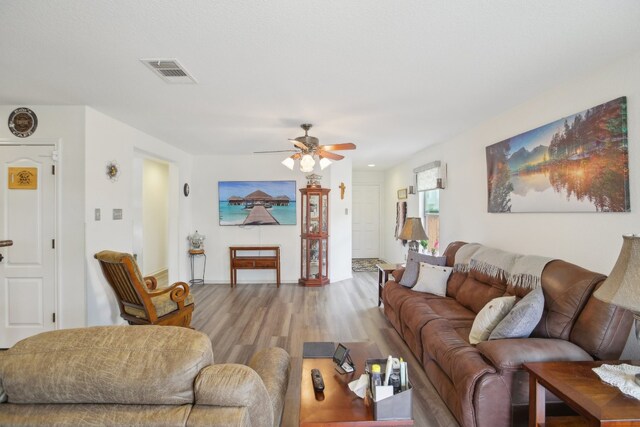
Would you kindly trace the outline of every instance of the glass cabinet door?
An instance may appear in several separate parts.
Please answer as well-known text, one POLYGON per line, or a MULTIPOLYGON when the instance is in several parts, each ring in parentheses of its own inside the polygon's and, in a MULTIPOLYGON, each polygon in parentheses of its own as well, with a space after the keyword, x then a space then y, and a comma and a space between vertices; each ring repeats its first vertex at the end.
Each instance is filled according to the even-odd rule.
POLYGON ((301 212, 301 262, 299 283, 306 286, 321 286, 329 283, 328 264, 328 217, 329 213, 328 206, 329 201, 328 194, 330 190, 316 187, 308 187, 300 190, 301 212))
POLYGON ((321 224, 322 233, 327 233, 328 227, 328 195, 323 193, 322 198, 322 216, 321 214, 322 226, 321 224))
POLYGON ((309 194, 309 224, 308 233, 316 234, 320 232, 320 194, 309 194))

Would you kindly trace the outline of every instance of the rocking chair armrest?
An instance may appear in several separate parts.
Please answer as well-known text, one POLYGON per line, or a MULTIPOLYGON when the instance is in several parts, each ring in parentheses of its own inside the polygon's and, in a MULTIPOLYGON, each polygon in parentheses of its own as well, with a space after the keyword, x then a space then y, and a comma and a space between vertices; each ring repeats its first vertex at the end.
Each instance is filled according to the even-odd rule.
POLYGON ((190 289, 188 284, 184 282, 177 282, 169 287, 160 289, 152 292, 147 292, 150 297, 160 296, 166 293, 170 293, 170 299, 175 302, 181 307, 185 300, 188 296, 190 292, 190 289))
POLYGON ((143 278, 144 283, 149 290, 155 290, 157 287, 157 279, 153 276, 148 276, 143 278))

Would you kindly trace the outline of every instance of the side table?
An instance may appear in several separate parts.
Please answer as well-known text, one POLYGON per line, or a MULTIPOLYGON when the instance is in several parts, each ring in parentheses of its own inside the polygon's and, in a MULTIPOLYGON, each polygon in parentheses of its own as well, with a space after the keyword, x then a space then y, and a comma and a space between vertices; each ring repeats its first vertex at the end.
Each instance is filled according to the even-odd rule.
POLYGON ((377 264, 376 266, 378 269, 378 307, 380 307, 382 300, 382 291, 384 287, 384 284, 388 281, 388 277, 391 272, 401 267, 401 264, 391 264, 388 263, 384 264, 377 264))
POLYGON ((194 285, 200 284, 204 285, 204 281, 206 266, 206 255, 203 249, 191 249, 187 252, 189 253, 191 272, 191 280, 189 280, 189 284, 194 285), (197 257, 201 257, 200 256, 204 257, 203 267, 202 274, 202 279, 195 279, 194 276, 195 261, 197 257))
MULTIPOLYGON (((640 426, 640 401, 624 394, 617 388, 604 382, 591 369, 604 364, 619 364, 623 361, 582 361, 578 362, 547 362, 525 363, 524 367, 529 373, 529 427, 554 425, 553 418, 546 418, 545 407, 545 389, 549 390, 581 416, 578 417, 558 417, 558 425, 567 426, 581 425, 598 426, 640 426)), ((638 365, 640 362, 626 361, 623 363, 638 365)))

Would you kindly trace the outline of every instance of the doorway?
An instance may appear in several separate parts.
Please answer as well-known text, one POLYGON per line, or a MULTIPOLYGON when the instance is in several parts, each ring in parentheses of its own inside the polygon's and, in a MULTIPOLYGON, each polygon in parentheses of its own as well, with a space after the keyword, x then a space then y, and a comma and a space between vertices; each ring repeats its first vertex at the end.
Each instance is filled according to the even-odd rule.
POLYGON ((0 348, 8 348, 20 340, 39 333, 55 329, 55 318, 57 295, 56 272, 56 208, 55 145, 0 145, 0 201, 0 240, 11 240, 13 245, 0 248, 0 348))
POLYGON ((380 187, 377 185, 354 185, 353 188, 352 208, 353 212, 352 241, 352 258, 378 258, 380 250, 379 244, 380 240, 380 187))
POLYGON ((154 276, 158 281, 158 287, 168 286, 169 266, 169 164, 161 160, 142 156, 137 156, 134 162, 134 167, 137 179, 134 180, 134 252, 143 276, 154 276))

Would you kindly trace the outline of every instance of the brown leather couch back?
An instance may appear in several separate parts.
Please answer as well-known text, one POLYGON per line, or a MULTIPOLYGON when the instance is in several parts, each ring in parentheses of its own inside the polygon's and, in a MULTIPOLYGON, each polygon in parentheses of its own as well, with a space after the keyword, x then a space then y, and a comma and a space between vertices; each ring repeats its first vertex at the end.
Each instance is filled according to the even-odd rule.
MULTIPOLYGON (((584 349, 597 359, 615 359, 619 357, 624 347, 631 327, 632 317, 630 312, 595 299, 592 294, 606 276, 558 259, 547 264, 542 274, 541 279, 545 300, 545 307, 543 315, 531 336, 541 338, 556 338, 570 341, 584 349)), ((505 295, 524 296, 529 290, 508 288, 505 281, 487 277, 472 270, 467 274, 454 272, 449 278, 447 294, 463 305, 476 313, 491 299, 505 295)), ((444 254, 447 258, 447 266, 453 266, 456 252, 465 242, 454 242, 447 247, 444 254)))

